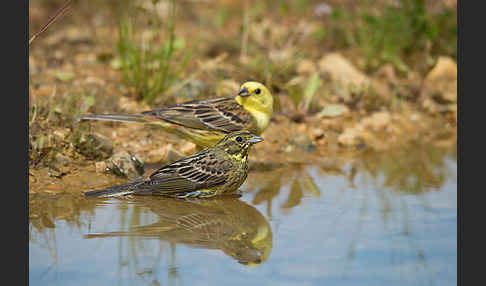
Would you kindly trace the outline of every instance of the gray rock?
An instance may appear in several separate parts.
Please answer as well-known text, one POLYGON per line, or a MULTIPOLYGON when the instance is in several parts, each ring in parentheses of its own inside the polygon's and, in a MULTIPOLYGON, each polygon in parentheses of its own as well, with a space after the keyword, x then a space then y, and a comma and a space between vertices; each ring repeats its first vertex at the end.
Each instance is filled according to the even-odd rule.
POLYGON ((115 151, 112 157, 105 161, 106 165, 106 171, 115 175, 121 177, 132 179, 142 176, 144 173, 144 164, 142 160, 136 155, 124 150, 115 151))
POLYGON ((75 142, 75 147, 76 151, 84 156, 89 159, 99 160, 108 158, 112 155, 113 151, 113 146, 111 142, 107 139, 100 135, 96 134, 83 134, 77 142, 75 142))
POLYGON ((316 148, 316 146, 307 134, 298 134, 288 142, 290 143, 290 144, 304 151, 309 152, 313 152, 316 148))

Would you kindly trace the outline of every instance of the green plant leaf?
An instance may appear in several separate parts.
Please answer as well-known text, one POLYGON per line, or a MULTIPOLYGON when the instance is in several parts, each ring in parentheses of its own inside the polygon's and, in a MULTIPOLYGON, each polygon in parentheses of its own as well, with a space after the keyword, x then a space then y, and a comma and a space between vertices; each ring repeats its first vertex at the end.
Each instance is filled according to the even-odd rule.
POLYGON ((85 103, 87 107, 88 108, 94 105, 95 101, 94 95, 90 95, 85 98, 85 103))
POLYGON ((185 39, 183 38, 177 38, 174 40, 173 47, 176 50, 183 50, 185 48, 186 44, 185 39))
POLYGON ((58 71, 55 73, 55 77, 59 80, 65 82, 71 81, 74 77, 74 73, 73 72, 65 71, 58 71))
POLYGON ((110 61, 110 65, 112 69, 118 70, 122 68, 123 66, 123 64, 121 58, 117 57, 115 58, 114 58, 110 61))
POLYGON ((314 72, 307 83, 305 89, 304 88, 305 107, 307 108, 309 105, 312 99, 316 93, 318 89, 322 84, 322 82, 319 76, 319 72, 314 72))
POLYGON ((298 86, 292 86, 288 88, 288 93, 290 98, 296 107, 297 106, 298 106, 303 96, 303 94, 301 88, 298 86))

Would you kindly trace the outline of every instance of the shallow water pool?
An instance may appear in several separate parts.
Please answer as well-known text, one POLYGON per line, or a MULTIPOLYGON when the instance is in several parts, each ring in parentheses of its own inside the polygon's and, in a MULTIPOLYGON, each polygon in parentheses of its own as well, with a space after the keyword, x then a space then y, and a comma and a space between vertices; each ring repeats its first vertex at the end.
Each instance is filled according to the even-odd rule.
POLYGON ((367 151, 354 160, 322 159, 320 164, 306 165, 289 165, 253 170, 242 188, 242 195, 195 201, 187 201, 155 197, 138 197, 118 199, 87 199, 80 195, 31 195, 29 201, 29 285, 326 285, 457 285, 457 166, 454 148, 442 148, 424 144, 418 145, 383 153, 367 151))

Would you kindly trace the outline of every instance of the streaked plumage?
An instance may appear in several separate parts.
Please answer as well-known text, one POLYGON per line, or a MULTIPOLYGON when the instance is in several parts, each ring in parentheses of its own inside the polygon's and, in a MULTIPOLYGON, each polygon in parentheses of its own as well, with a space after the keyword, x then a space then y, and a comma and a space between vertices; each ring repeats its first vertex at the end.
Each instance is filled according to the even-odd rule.
POLYGON ((211 197, 222 193, 235 191, 246 179, 248 171, 248 153, 250 146, 263 140, 247 131, 236 131, 227 135, 214 146, 162 167, 151 174, 149 178, 145 179, 138 179, 128 183, 101 190, 90 191, 85 193, 86 196, 97 197, 104 197, 119 196, 129 194, 152 195, 161 195, 177 197, 211 197))
POLYGON ((267 127, 273 113, 273 97, 270 92, 263 84, 256 82, 246 82, 241 87, 238 95, 234 97, 192 101, 180 104, 173 105, 137 114, 98 114, 81 116, 80 120, 102 120, 128 122, 136 122, 156 125, 160 126, 166 131, 177 135, 193 142, 197 145, 204 148, 212 146, 227 134, 236 131, 243 130, 247 130, 259 136, 267 127))
POLYGON ((126 236, 141 238, 153 238, 175 243, 180 243, 192 247, 210 249, 219 249, 240 263, 248 266, 261 264, 266 261, 272 249, 272 231, 268 222, 262 214, 252 206, 234 197, 228 196, 222 196, 209 200, 179 200, 161 197, 155 198, 137 197, 132 199, 131 202, 148 208, 158 216, 158 221, 152 224, 132 227, 127 231, 120 232, 96 233, 86 235, 85 238, 96 238, 126 236))

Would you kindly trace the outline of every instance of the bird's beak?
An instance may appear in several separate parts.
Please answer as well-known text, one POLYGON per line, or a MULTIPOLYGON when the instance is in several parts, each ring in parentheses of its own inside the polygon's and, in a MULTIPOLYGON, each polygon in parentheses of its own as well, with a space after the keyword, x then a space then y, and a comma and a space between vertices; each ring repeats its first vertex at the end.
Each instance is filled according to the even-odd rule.
POLYGON ((238 95, 242 97, 246 97, 250 95, 250 94, 249 90, 245 87, 243 88, 239 91, 238 95))
POLYGON ((253 144, 263 141, 263 138, 260 137, 255 135, 252 135, 252 136, 248 142, 252 144, 253 144))

